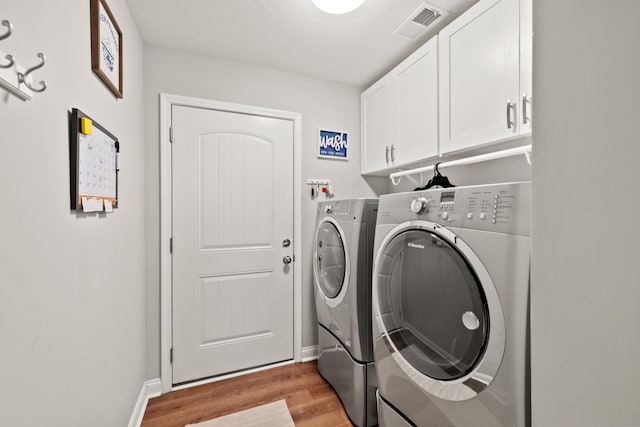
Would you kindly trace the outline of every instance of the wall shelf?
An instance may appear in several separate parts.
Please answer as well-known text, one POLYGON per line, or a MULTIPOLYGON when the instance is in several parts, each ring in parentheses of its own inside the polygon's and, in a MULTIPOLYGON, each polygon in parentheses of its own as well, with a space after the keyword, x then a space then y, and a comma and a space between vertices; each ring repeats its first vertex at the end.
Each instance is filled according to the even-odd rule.
MULTIPOLYGON (((489 153, 469 157, 455 160, 438 163, 438 169, 449 167, 466 165, 483 162, 492 160, 520 155, 524 155, 526 158, 528 163, 531 164, 531 160, 530 155, 532 151, 532 144, 517 147, 489 153)), ((416 174, 420 174, 433 170, 435 165, 436 164, 427 166, 393 173, 388 176, 394 185, 398 185, 402 177, 416 174)))

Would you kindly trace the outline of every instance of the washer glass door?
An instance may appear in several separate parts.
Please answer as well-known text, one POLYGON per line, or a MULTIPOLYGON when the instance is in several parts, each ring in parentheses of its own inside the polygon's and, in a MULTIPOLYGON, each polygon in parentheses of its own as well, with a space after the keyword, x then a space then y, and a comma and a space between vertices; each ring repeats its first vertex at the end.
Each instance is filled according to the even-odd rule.
POLYGON ((483 288, 466 259, 455 247, 432 231, 422 228, 411 228, 396 235, 380 251, 375 272, 376 276, 380 317, 389 338, 397 350, 410 365, 428 377, 442 381, 450 381, 463 377, 472 371, 483 355, 488 338, 489 314, 483 288))
POLYGON ((316 243, 315 271, 317 272, 317 279, 319 288, 326 298, 332 299, 338 296, 342 288, 345 279, 346 259, 344 245, 340 234, 334 223, 325 220, 318 228, 316 243))

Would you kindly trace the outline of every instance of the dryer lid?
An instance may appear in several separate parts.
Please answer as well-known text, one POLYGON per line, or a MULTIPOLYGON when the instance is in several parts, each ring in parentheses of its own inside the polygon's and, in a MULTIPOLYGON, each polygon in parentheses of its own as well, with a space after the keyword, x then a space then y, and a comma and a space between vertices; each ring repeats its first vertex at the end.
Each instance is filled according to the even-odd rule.
POLYGON ((463 255, 447 241, 431 231, 423 229, 409 229, 398 234, 380 250, 375 275, 381 319, 388 338, 403 358, 418 371, 431 378, 442 381, 452 381, 463 377, 470 373, 481 359, 488 341, 489 321, 489 311, 482 285, 463 255))
POLYGON ((346 261, 347 263, 344 243, 341 234, 335 224, 329 221, 324 221, 319 226, 317 231, 316 246, 314 264, 318 286, 326 298, 332 299, 337 297, 340 293, 345 281, 346 261))

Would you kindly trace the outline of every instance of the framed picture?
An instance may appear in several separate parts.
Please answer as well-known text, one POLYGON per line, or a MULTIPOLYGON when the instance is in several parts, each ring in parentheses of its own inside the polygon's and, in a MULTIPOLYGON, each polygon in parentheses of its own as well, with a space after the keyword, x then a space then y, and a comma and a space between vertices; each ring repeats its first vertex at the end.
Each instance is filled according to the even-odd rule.
POLYGON ((349 146, 348 132, 337 131, 324 129, 320 128, 318 134, 318 152, 317 157, 320 158, 336 159, 341 160, 348 160, 349 146))
POLYGON ((92 69, 117 98, 123 98, 122 81, 122 33, 116 21, 105 0, 90 0, 90 7, 91 39, 91 57, 92 69))

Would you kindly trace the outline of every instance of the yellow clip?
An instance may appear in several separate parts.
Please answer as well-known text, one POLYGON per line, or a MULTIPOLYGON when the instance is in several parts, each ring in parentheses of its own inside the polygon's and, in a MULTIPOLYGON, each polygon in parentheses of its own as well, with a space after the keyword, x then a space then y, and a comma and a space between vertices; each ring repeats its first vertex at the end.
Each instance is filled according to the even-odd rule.
POLYGON ((88 118, 84 117, 80 118, 80 129, 81 133, 87 135, 91 135, 92 133, 92 120, 88 118))

